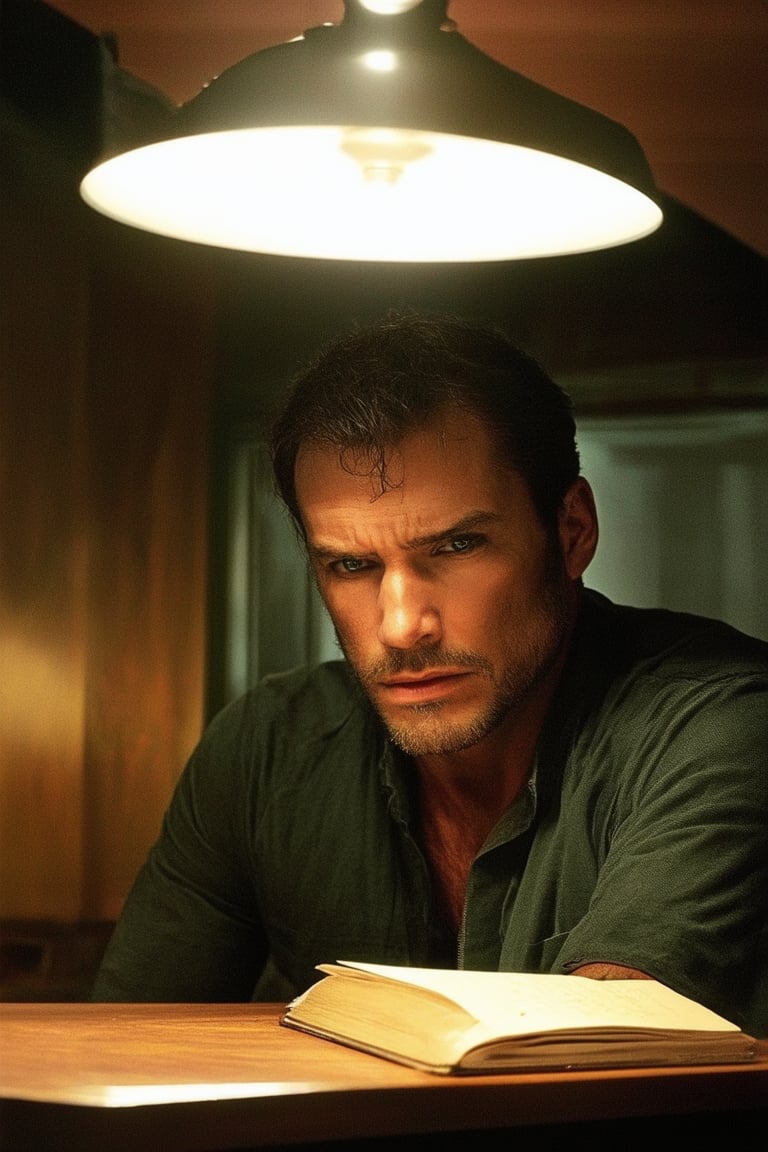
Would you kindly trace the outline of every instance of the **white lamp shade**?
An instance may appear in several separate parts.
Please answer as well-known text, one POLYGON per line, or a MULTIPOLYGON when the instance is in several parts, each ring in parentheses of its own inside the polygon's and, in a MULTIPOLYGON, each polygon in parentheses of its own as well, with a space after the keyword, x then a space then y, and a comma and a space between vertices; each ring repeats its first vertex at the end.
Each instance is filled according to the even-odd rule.
POLYGON ((82 196, 93 208, 123 223, 197 243, 270 254, 344 260, 434 262, 507 260, 590 251, 636 240, 655 230, 662 220, 649 168, 636 140, 620 125, 509 70, 433 20, 444 4, 428 1, 398 16, 375 16, 352 8, 340 25, 323 25, 286 44, 259 52, 224 72, 176 115, 168 137, 102 161, 81 182, 82 196))

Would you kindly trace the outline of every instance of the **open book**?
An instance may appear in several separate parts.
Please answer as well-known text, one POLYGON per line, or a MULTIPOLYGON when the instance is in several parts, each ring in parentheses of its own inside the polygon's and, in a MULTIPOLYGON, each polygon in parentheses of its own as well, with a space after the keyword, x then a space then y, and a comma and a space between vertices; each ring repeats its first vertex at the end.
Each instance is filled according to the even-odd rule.
POLYGON ((438 1074, 457 1074, 634 1066, 731 1063, 755 1059, 757 1042, 733 1023, 654 980, 597 980, 571 975, 431 969, 342 961, 317 967, 325 975, 286 1007, 281 1024, 413 1067, 438 1074))

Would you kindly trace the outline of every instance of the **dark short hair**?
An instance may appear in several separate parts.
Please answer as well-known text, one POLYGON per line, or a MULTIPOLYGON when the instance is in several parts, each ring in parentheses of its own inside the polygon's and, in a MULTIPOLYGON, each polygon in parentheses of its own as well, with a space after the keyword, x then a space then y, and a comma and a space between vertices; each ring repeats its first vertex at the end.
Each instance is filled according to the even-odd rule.
POLYGON ((271 454, 277 490, 303 533, 295 486, 295 464, 301 446, 325 446, 337 450, 342 467, 352 454, 369 456, 373 474, 378 471, 383 490, 388 486, 385 465, 387 451, 411 432, 448 411, 464 411, 481 419, 496 439, 500 461, 518 473, 527 483, 534 504, 547 530, 554 529, 562 498, 580 472, 571 399, 543 368, 501 331, 454 317, 391 311, 376 322, 359 327, 329 345, 292 380, 286 400, 272 428, 271 454))

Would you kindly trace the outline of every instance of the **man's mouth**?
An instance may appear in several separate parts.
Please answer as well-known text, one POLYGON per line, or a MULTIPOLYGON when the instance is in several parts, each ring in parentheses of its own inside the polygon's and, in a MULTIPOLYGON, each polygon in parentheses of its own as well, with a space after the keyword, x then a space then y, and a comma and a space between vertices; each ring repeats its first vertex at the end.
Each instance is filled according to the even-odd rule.
POLYGON ((458 688, 459 684, 472 673, 465 668, 455 669, 436 668, 415 673, 404 672, 378 679, 378 685, 387 700, 393 703, 409 703, 437 699, 458 688))

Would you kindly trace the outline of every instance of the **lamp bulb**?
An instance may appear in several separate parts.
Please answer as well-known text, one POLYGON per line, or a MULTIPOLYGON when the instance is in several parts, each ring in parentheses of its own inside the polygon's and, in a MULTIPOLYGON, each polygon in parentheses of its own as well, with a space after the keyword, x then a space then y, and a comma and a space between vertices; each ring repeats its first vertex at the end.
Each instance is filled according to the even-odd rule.
POLYGON ((433 150, 420 133, 406 130, 370 130, 361 129, 343 131, 340 144, 341 151, 357 163, 366 181, 373 183, 395 183, 401 178, 407 167, 429 155, 433 150))
POLYGON ((399 15, 418 6, 421 0, 360 0, 361 6, 373 13, 380 15, 399 15))

